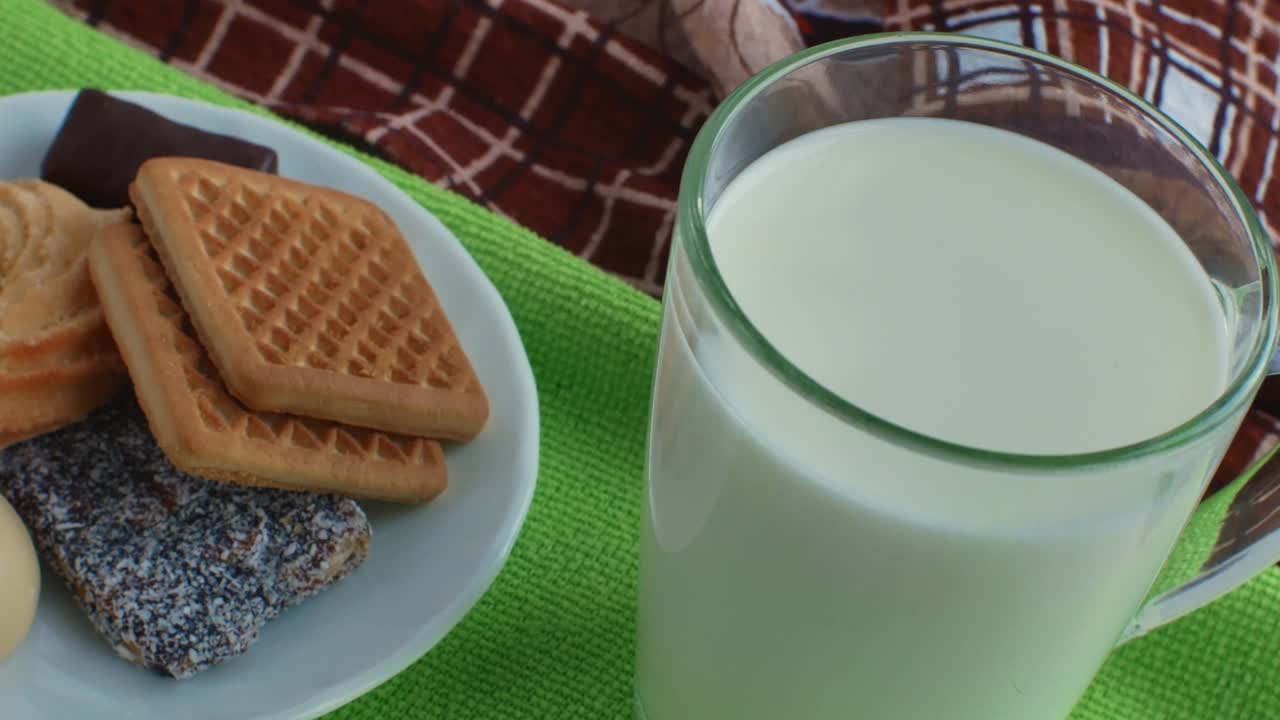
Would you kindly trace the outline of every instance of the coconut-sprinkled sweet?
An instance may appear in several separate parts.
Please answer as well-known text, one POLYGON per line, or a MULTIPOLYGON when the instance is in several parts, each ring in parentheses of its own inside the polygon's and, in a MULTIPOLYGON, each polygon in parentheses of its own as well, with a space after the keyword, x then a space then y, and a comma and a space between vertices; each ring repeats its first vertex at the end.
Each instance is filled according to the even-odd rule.
POLYGON ((184 678, 247 650, 264 624, 285 609, 346 576, 367 556, 371 528, 361 508, 350 498, 244 487, 205 480, 176 471, 156 444, 131 393, 126 393, 84 421, 0 451, 0 489, 30 528, 40 555, 62 577, 96 628, 121 657, 165 675, 184 678))

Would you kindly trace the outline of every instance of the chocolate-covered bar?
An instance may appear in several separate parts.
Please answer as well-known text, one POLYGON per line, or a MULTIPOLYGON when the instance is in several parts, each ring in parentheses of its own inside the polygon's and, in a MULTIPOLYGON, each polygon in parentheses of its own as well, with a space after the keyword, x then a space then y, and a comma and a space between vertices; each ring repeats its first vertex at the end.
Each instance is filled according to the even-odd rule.
POLYGON ((90 205, 102 208, 122 207, 129 204, 128 189, 142 163, 152 157, 181 156, 212 160, 269 173, 277 172, 277 155, 271 148, 177 123, 147 109, 96 90, 86 89, 78 93, 44 159, 41 172, 42 179, 65 188, 90 205))

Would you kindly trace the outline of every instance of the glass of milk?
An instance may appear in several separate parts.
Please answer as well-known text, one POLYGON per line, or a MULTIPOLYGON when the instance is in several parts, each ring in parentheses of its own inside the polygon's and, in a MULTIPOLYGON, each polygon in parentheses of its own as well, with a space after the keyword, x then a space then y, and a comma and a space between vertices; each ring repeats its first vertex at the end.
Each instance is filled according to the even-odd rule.
POLYGON ((1241 523, 1238 506, 1197 511, 1200 497, 1266 371, 1276 341, 1275 266, 1255 212, 1218 163, 1174 122, 1114 83, 1045 54, 986 40, 932 33, 862 37, 812 49, 766 70, 729 96, 698 136, 686 166, 668 275, 653 404, 641 549, 636 714, 647 720, 727 719, 1052 720, 1066 717, 1113 646, 1217 597, 1280 557, 1280 510, 1280 492, 1240 492, 1256 521, 1241 523), (1200 544, 1178 539, 1193 516, 1200 544))

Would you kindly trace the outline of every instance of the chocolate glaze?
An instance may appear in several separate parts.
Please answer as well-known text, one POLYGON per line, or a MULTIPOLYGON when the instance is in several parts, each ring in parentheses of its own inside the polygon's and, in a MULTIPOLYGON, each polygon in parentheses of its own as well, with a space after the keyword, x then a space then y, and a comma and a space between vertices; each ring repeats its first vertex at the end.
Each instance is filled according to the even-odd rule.
POLYGON ((129 204, 128 189, 142 163, 153 157, 178 156, 207 159, 269 173, 277 172, 277 155, 271 148, 177 123, 147 109, 96 90, 81 90, 72 103, 43 161, 41 172, 42 179, 65 188, 91 206, 103 208, 123 207, 129 204))

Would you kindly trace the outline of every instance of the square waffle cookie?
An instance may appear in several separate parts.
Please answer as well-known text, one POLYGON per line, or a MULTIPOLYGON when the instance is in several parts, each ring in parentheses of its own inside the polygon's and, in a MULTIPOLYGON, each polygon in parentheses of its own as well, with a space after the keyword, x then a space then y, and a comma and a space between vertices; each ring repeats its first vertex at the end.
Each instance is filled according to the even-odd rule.
POLYGON ((446 468, 442 449, 437 441, 393 434, 326 421, 250 410, 229 394, 192 327, 150 243, 136 226, 123 224, 104 229, 90 248, 90 264, 108 321, 134 383, 135 391, 159 445, 175 466, 190 474, 239 484, 321 492, 405 502, 423 502, 436 496, 446 485, 446 468))
POLYGON ((232 393, 249 408, 320 418, 398 433, 461 440, 479 433, 489 413, 486 396, 432 289, 395 223, 375 205, 347 194, 223 164, 188 158, 157 158, 144 163, 130 191, 141 220, 214 363, 232 393))

